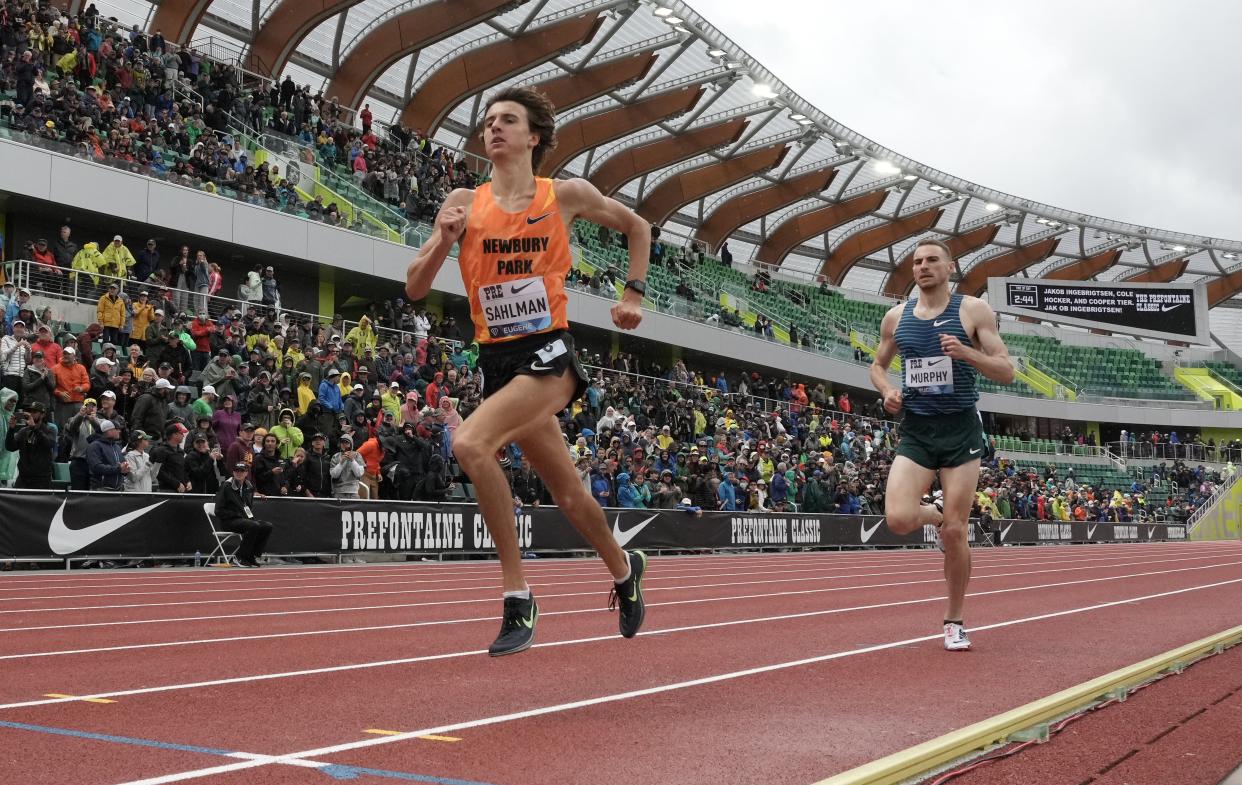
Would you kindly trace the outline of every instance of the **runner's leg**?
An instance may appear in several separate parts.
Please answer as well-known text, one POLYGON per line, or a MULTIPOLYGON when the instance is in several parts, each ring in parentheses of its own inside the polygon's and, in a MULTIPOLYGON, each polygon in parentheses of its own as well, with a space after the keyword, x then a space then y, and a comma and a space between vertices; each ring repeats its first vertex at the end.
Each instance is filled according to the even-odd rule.
POLYGON ((897 455, 891 467, 886 487, 885 512, 887 525, 895 534, 908 534, 926 525, 940 525, 941 515, 934 506, 921 503, 921 499, 930 487, 935 475, 935 471, 922 466, 903 455, 897 455))
POLYGON ((981 464, 976 460, 958 466, 940 469, 940 480, 943 493, 944 515, 940 532, 945 551, 945 576, 948 587, 949 601, 945 618, 951 620, 961 620, 963 603, 971 573, 971 557, 968 539, 968 518, 977 487, 981 464))
POLYGON ((569 372, 560 377, 537 377, 529 375, 517 375, 501 389, 490 395, 457 429, 453 442, 454 454, 474 485, 480 511, 497 549, 503 572, 503 592, 527 590, 517 538, 512 493, 505 475, 495 458, 496 451, 514 441, 520 442, 531 433, 548 427, 548 420, 564 408, 576 382, 569 372))
MULTIPOLYGON (((546 417, 542 427, 533 430, 517 440, 524 453, 552 495, 556 505, 578 531, 599 554, 616 580, 622 580, 630 570, 629 559, 610 533, 604 511, 585 489, 572 463, 558 424, 554 417, 546 417)), ((564 383, 566 388, 559 400, 571 395, 577 378, 568 373, 556 380, 564 383)))

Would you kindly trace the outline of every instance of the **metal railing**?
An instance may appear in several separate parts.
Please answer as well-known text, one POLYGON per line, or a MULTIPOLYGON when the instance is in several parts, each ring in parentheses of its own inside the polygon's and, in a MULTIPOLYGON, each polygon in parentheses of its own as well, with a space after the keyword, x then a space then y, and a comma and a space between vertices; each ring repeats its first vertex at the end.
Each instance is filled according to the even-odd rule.
POLYGON ((1105 444, 1109 450, 1125 458, 1133 459, 1170 462, 1180 460, 1187 462, 1215 463, 1222 464, 1230 461, 1242 463, 1242 448, 1231 448, 1225 445, 1208 446, 1204 444, 1190 443, 1174 444, 1165 442, 1157 443, 1146 441, 1113 441, 1105 444))
MULTIPOLYGON (((401 345, 407 345, 404 340, 408 337, 410 341, 408 345, 416 346, 419 340, 432 339, 442 346, 454 352, 467 346, 464 341, 429 335, 419 338, 413 331, 385 326, 380 326, 373 322, 372 329, 377 335, 377 346, 388 344, 396 353, 401 345)), ((343 320, 342 325, 342 332, 347 336, 353 328, 360 326, 359 321, 343 320)))
POLYGON ((1187 531, 1188 537, 1199 526, 1206 514, 1224 499, 1238 480, 1239 476, 1235 469, 1234 474, 1223 481, 1215 487, 1212 494, 1198 506, 1187 520, 1187 531))

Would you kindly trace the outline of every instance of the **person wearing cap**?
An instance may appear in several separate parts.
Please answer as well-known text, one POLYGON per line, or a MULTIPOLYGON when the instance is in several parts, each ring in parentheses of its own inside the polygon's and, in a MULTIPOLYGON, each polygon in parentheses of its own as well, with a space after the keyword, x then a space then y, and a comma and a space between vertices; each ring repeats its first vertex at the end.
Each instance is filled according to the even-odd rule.
POLYGON ((355 499, 359 498, 359 485, 366 471, 364 457, 354 449, 353 437, 344 433, 338 439, 339 450, 331 459, 330 471, 332 479, 332 486, 334 498, 355 499))
POLYGON ((349 395, 343 400, 343 410, 348 422, 354 423, 357 414, 365 414, 367 401, 364 397, 366 391, 364 385, 359 383, 353 385, 349 395))
POLYGON ((227 477, 229 472, 224 459, 224 453, 218 445, 214 444, 208 434, 196 429, 190 436, 191 448, 186 452, 185 461, 188 480, 197 493, 214 494, 219 490, 222 478, 227 477))
POLYGON ((119 286, 114 280, 108 283, 106 291, 98 300, 96 310, 96 320, 103 328, 102 340, 113 344, 121 342, 120 334, 127 317, 125 303, 119 296, 119 286))
POLYGON ((127 278, 131 269, 135 266, 136 260, 129 248, 124 245, 122 236, 118 234, 113 237, 112 242, 102 251, 102 263, 99 269, 100 273, 117 278, 127 278))
POLYGON ((271 376, 267 371, 262 371, 257 376, 246 397, 245 416, 258 427, 269 429, 275 424, 279 403, 276 394, 270 386, 271 376))
POLYGON ((56 382, 53 395, 56 401, 56 421, 62 425, 78 414, 90 389, 90 383, 86 368, 77 361, 76 349, 70 346, 63 349, 61 363, 52 369, 56 382))
POLYGON ((268 266, 264 268, 261 282, 262 292, 262 304, 279 309, 280 308, 281 298, 278 283, 275 276, 275 272, 273 266, 268 266))
POLYGON ((160 268, 160 256, 156 239, 148 239, 143 247, 136 255, 136 262, 133 269, 134 279, 140 282, 145 282, 153 272, 160 268))
POLYGON ((239 533, 243 536, 234 558, 239 566, 253 568, 259 567, 258 559, 263 556, 274 527, 271 523, 256 518, 253 510, 255 489, 248 477, 250 464, 243 462, 233 462, 231 466, 230 479, 222 484, 215 498, 215 514, 218 528, 239 533))
POLYGON ((150 434, 164 434, 169 415, 170 400, 174 390, 173 384, 165 378, 157 378, 154 384, 138 397, 131 412, 130 423, 132 427, 150 434))
POLYGON ((104 391, 114 388, 113 377, 116 362, 110 358, 101 356, 95 360, 88 375, 90 387, 88 395, 98 401, 104 391))
POLYGON ((26 334, 26 324, 20 319, 15 319, 12 324, 12 334, 0 337, 0 386, 13 390, 20 398, 22 389, 22 381, 27 367, 31 359, 32 349, 26 334))
POLYGON ((191 493, 198 492, 193 485, 188 474, 184 448, 184 441, 190 430, 178 422, 171 422, 163 430, 163 440, 151 450, 151 461, 161 466, 156 478, 158 491, 166 493, 191 493))
POLYGON ((32 402, 41 402, 50 412, 57 380, 47 363, 44 352, 39 348, 39 342, 32 345, 31 359, 23 374, 20 388, 17 392, 23 406, 32 402))
POLYGON ((318 394, 318 400, 323 407, 334 414, 343 412, 344 407, 339 382, 341 374, 337 368, 329 368, 319 387, 318 394))
POLYGON ((216 356, 202 370, 200 380, 204 385, 212 387, 217 396, 223 397, 237 393, 234 384, 236 373, 232 366, 230 351, 226 348, 221 348, 216 352, 216 356))
POLYGON ((71 269, 73 259, 79 250, 78 244, 71 239, 72 231, 70 226, 66 224, 60 227, 56 238, 51 245, 52 254, 59 269, 63 271, 71 269))
POLYGON ((150 297, 150 293, 144 289, 139 292, 137 299, 131 302, 130 309, 132 314, 131 341, 138 344, 145 354, 151 341, 155 340, 159 325, 155 304, 150 297))
POLYGON ((1 412, 8 422, 8 429, 3 445, 5 450, 17 453, 17 478, 14 486, 19 489, 37 489, 50 490, 52 486, 52 469, 57 438, 57 430, 47 419, 47 407, 38 402, 27 403, 25 411, 8 419, 8 412, 1 412))
POLYGON ((331 469, 332 465, 332 456, 327 449, 327 437, 322 433, 314 433, 310 439, 310 447, 302 464, 298 470, 298 478, 303 488, 303 493, 306 497, 321 498, 333 498, 331 469))
POLYGON ((232 465, 241 462, 252 463, 255 452, 254 447, 257 427, 251 422, 244 422, 239 429, 236 440, 226 450, 226 463, 232 465))
POLYGON ((218 399, 215 387, 209 384, 205 384, 202 389, 200 396, 194 400, 191 406, 196 419, 204 417, 210 419, 214 414, 215 406, 218 399))
POLYGON ((121 491, 124 487, 124 478, 131 470, 130 465, 124 461, 124 453, 120 440, 120 428, 110 420, 100 420, 99 425, 100 433, 91 440, 86 452, 86 460, 89 473, 89 486, 91 491, 121 491))

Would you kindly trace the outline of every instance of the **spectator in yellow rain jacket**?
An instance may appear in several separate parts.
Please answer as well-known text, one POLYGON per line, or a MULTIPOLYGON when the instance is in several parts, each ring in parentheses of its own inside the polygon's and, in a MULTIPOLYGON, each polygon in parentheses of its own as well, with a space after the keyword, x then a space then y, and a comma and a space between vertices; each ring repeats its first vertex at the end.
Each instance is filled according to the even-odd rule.
MULTIPOLYGON (((74 257, 72 264, 72 270, 89 273, 94 285, 100 284, 98 275, 104 260, 98 249, 98 244, 94 242, 87 242, 83 247, 74 257)), ((70 276, 76 279, 78 272, 73 272, 70 276)))
POLYGON ((139 294, 138 299, 133 301, 132 307, 133 311, 133 328, 131 334, 133 341, 140 344, 144 351, 147 344, 147 336, 149 327, 155 320, 155 307, 150 301, 149 291, 143 290, 139 294))
POLYGON ((347 341, 353 345, 355 354, 361 357, 369 347, 373 351, 377 343, 377 336, 372 326, 371 319, 363 314, 357 326, 350 330, 346 337, 347 341))
POLYGON ((103 263, 100 267, 100 273, 120 278, 125 278, 136 263, 136 259, 124 243, 121 235, 116 235, 111 243, 102 252, 103 263))
POLYGON ((297 411, 299 415, 305 415, 311 403, 317 399, 317 391, 311 387, 312 381, 311 373, 303 372, 299 374, 299 380, 297 390, 297 396, 298 404, 297 411))
POLYGON ((120 346, 122 342, 120 337, 121 329, 124 325, 127 317, 125 300, 119 296, 119 288, 117 282, 110 282, 106 293, 101 296, 97 304, 96 320, 103 328, 103 342, 120 346))

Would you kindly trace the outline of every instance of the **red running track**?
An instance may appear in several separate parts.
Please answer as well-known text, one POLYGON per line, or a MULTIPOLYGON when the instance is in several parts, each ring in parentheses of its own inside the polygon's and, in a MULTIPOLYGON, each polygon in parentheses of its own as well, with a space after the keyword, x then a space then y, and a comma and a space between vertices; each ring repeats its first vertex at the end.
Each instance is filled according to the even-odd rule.
POLYGON ((597 561, 551 559, 526 563, 541 609, 537 645, 522 655, 492 660, 483 653, 498 627, 499 568, 491 562, 280 568, 255 571, 179 570, 13 574, 0 582, 0 783, 236 783, 430 782, 451 785, 574 785, 620 781, 667 783, 810 783, 1234 625, 1242 602, 1242 545, 1237 542, 977 549, 967 619, 976 648, 967 654, 942 651, 939 630, 944 605, 941 556, 929 550, 655 558, 644 585, 649 607, 644 633, 629 642, 616 635, 616 617, 604 610, 609 577, 597 561))

